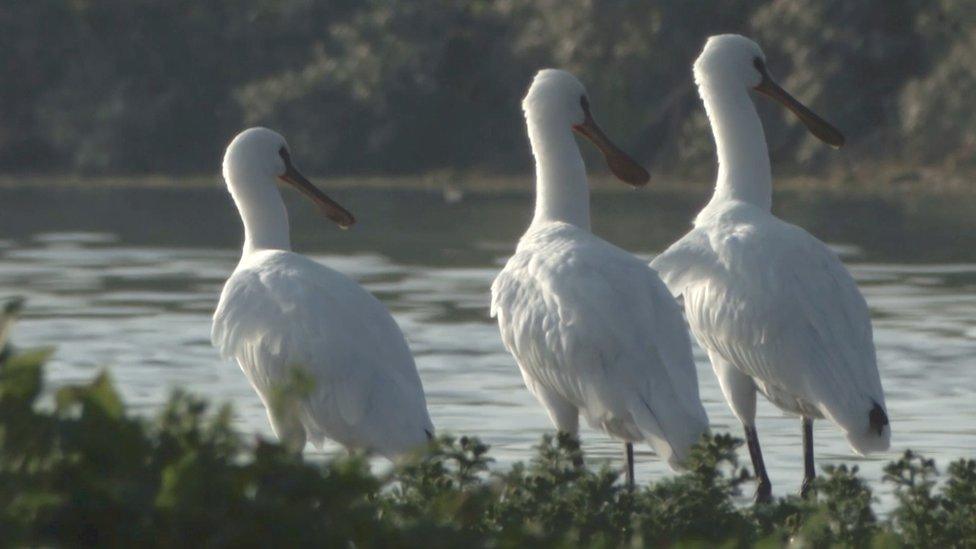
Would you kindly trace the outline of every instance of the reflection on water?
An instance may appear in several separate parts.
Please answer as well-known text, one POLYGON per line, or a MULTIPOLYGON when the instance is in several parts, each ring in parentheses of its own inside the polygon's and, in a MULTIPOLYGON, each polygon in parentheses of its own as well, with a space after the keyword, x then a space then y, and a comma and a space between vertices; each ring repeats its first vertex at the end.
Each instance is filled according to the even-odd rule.
MULTIPOLYGON (((20 345, 58 344, 59 350, 47 374, 55 386, 89 379, 103 366, 110 367, 128 402, 138 411, 155 411, 174 386, 233 403, 241 431, 271 435, 262 406, 235 365, 222 362, 209 343, 209 319, 222 283, 239 258, 240 224, 225 192, 219 188, 187 190, 0 190, 0 294, 23 294, 29 298, 28 313, 13 335, 20 345)), ((361 224, 349 232, 338 231, 302 203, 291 204, 296 248, 360 281, 390 306, 416 354, 435 423, 440 430, 479 435, 490 443, 500 464, 526 458, 541 434, 551 430, 547 417, 526 390, 487 313, 489 283, 513 247, 532 210, 528 194, 473 196, 449 205, 436 193, 375 190, 331 193, 358 215, 361 224)), ((893 426, 893 450, 890 454, 854 459, 839 433, 825 422, 817 422, 819 464, 857 460, 868 479, 878 480, 882 464, 908 446, 945 462, 976 450, 973 357, 976 353, 976 220, 976 200, 930 198, 910 202, 868 197, 844 200, 831 195, 778 196, 780 214, 836 244, 864 290, 874 316, 876 340, 893 426)), ((647 258, 682 233, 704 196, 643 192, 594 196, 595 232, 647 258)), ((800 425, 763 401, 758 426, 777 493, 796 491, 801 477, 800 425)), ((739 432, 701 352, 696 349, 703 397, 715 430, 739 432)), ((622 449, 605 436, 588 429, 583 432, 585 448, 595 458, 619 460, 622 449)), ((647 453, 639 455, 640 479, 666 474, 665 467, 647 453)))

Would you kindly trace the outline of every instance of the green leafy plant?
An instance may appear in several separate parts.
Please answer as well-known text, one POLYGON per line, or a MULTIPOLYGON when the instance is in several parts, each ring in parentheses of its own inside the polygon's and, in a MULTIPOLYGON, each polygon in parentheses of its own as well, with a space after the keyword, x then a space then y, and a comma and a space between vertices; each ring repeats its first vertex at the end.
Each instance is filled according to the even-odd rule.
POLYGON ((959 460, 949 465, 943 484, 934 463, 910 451, 886 468, 885 481, 893 485, 898 506, 882 521, 872 507, 876 500, 855 466, 826 466, 812 498, 789 497, 756 507, 745 502, 739 487, 750 478, 736 458, 740 441, 724 433, 705 437, 687 461, 687 471, 632 490, 626 487, 619 472, 606 466, 586 467, 578 439, 565 434, 543 437, 532 459, 503 471, 493 470, 488 446, 473 437, 443 436, 383 474, 373 473, 364 455, 352 455, 314 464, 275 443, 259 440, 253 443, 232 429, 229 407, 214 409, 203 400, 177 392, 152 422, 129 416, 107 373, 86 384, 62 388, 53 394, 53 405, 38 403, 43 393, 42 365, 51 352, 46 350, 13 355, 0 364, 0 528, 5 546, 205 546, 480 547, 811 546, 877 547, 898 546, 976 547, 976 460, 959 460))

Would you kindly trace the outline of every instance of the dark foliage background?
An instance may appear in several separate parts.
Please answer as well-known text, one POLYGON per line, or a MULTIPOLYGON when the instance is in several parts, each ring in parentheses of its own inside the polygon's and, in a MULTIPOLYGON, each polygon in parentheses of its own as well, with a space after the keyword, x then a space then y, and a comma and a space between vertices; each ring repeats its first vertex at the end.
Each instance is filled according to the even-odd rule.
POLYGON ((518 103, 534 71, 550 65, 574 71, 588 87, 598 119, 625 147, 659 170, 692 173, 711 167, 712 146, 689 68, 708 34, 738 31, 759 40, 780 83, 844 130, 851 145, 838 155, 815 143, 791 117, 768 104, 761 105, 776 163, 786 167, 823 170, 855 159, 915 166, 972 164, 976 150, 976 3, 971 0, 732 0, 717 2, 674 0, 413 0, 400 2, 377 0, 7 0, 0 5, 0 171, 111 174, 212 172, 228 139, 245 125, 264 124, 285 132, 308 170, 333 174, 411 174, 448 169, 524 173, 530 162, 518 103))

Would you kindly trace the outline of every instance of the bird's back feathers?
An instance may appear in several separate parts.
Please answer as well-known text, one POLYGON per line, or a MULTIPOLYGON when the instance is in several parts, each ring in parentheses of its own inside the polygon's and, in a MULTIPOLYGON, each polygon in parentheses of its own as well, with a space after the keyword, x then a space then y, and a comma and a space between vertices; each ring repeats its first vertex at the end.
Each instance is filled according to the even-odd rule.
POLYGON ((877 417, 876 407, 887 418, 867 305, 856 284, 835 253, 810 234, 748 204, 734 202, 703 221, 650 264, 659 271, 673 293, 683 296, 687 318, 698 341, 755 380, 759 389, 777 405, 790 412, 830 419, 843 429, 851 445, 859 452, 886 449, 891 429, 877 417))
POLYGON ((578 408, 593 426, 630 441, 646 440, 674 466, 685 458, 690 447, 707 428, 707 417, 700 401, 690 341, 677 304, 653 270, 632 255, 572 225, 552 221, 530 229, 492 287, 492 313, 498 320, 503 342, 516 359, 530 389, 540 385, 578 408))
POLYGON ((225 357, 234 357, 264 402, 275 426, 275 413, 296 413, 310 441, 319 444, 325 436, 350 448, 361 448, 392 456, 422 444, 433 431, 419 375, 401 331, 385 307, 354 281, 301 255, 290 252, 269 250, 247 254, 224 287, 213 322, 212 341, 225 357), (284 390, 292 392, 282 397, 299 401, 298 406, 278 409, 275 401, 284 390))

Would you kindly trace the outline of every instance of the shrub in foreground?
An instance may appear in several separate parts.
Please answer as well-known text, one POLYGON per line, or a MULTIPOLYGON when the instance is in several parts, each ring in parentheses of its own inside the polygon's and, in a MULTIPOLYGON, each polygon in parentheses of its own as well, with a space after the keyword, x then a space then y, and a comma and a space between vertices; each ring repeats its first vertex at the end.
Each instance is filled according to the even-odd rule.
POLYGON ((380 475, 372 472, 363 456, 339 457, 325 463, 311 463, 273 443, 247 440, 231 429, 229 408, 211 410, 204 401, 177 392, 153 422, 130 417, 105 373, 88 384, 57 390, 51 405, 41 405, 43 351, 10 357, 0 368, 0 545, 179 546, 505 547, 782 546, 913 546, 976 547, 976 460, 952 462, 945 483, 938 484, 935 464, 911 452, 886 468, 885 482, 893 483, 898 505, 884 521, 872 510, 873 494, 854 466, 826 467, 809 501, 793 497, 754 507, 740 494, 740 484, 750 479, 735 455, 740 441, 724 434, 705 438, 690 458, 688 471, 632 491, 623 485, 616 470, 574 467, 582 454, 577 440, 568 436, 544 437, 531 460, 502 472, 492 471, 488 447, 475 438, 442 436, 423 453, 380 475))

